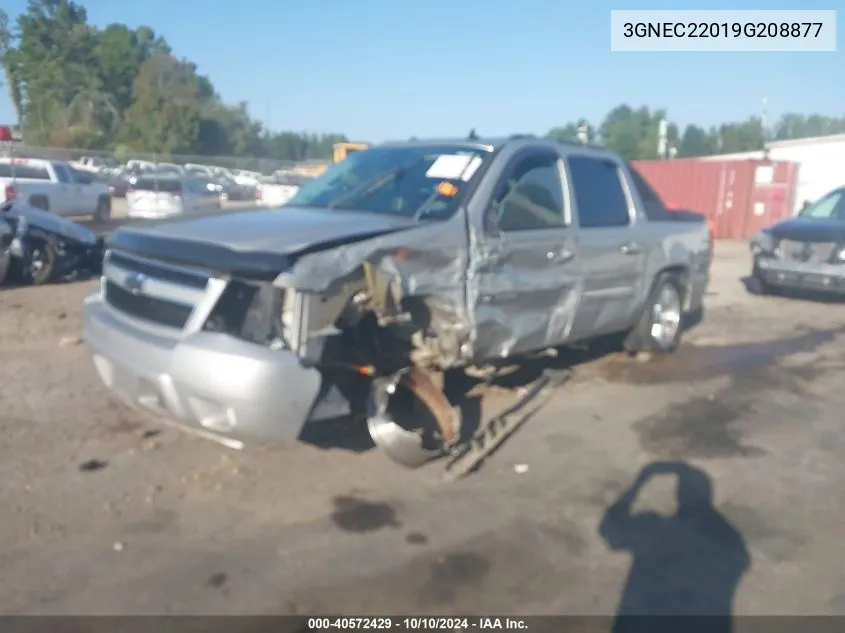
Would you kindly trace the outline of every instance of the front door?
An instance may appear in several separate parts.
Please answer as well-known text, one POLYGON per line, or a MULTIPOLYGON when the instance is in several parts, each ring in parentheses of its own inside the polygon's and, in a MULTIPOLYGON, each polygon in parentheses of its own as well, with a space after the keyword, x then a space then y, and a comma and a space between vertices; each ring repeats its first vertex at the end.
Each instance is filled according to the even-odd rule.
POLYGON ((560 156, 555 151, 531 149, 514 155, 508 162, 486 208, 485 225, 473 271, 477 287, 474 309, 476 331, 475 360, 502 358, 558 345, 566 339, 577 307, 580 264, 573 233, 568 224, 560 156))

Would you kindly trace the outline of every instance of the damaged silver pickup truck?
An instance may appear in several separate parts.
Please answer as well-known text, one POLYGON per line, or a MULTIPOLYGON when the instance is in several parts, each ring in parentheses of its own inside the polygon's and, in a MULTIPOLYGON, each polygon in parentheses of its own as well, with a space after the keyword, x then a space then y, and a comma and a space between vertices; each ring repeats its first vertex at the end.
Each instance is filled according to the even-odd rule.
POLYGON ((107 238, 101 289, 85 301, 84 337, 103 383, 129 402, 237 449, 247 442, 274 444, 297 441, 307 426, 350 412, 360 412, 375 442, 403 465, 417 465, 449 449, 461 436, 460 421, 441 388, 443 372, 478 372, 565 345, 612 333, 626 333, 625 348, 668 354, 680 344, 683 314, 700 309, 709 277, 712 244, 706 223, 668 212, 648 184, 626 163, 607 150, 576 144, 558 144, 530 136, 492 142, 469 140, 386 144, 352 154, 303 187, 284 208, 215 214, 118 229, 107 238))

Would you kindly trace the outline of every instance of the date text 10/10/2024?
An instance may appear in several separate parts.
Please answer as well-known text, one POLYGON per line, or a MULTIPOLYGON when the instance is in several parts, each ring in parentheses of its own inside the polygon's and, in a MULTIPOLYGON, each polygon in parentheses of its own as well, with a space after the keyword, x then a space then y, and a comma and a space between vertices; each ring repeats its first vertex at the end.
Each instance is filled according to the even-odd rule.
POLYGON ((308 631, 335 630, 357 630, 390 631, 402 632, 407 631, 460 631, 483 630, 527 630, 527 624, 524 619, 508 617, 404 617, 400 618, 378 617, 367 618, 359 617, 335 618, 322 618, 317 617, 308 619, 308 631))

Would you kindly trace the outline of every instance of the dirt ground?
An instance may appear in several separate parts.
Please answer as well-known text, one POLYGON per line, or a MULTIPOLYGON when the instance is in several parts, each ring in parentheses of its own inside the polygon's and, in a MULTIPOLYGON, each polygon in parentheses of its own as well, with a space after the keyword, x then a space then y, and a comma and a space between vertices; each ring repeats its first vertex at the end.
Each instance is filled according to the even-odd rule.
POLYGON ((79 337, 82 298, 95 289, 96 281, 0 291, 0 581, 0 612, 8 614, 282 614, 286 613, 591 614, 682 609, 710 613, 765 614, 845 614, 845 551, 840 540, 845 522, 845 364, 843 304, 747 294, 740 280, 750 266, 745 244, 719 244, 705 317, 674 357, 658 362, 638 362, 614 353, 577 367, 573 378, 476 473, 461 482, 445 483, 439 462, 414 471, 398 467, 371 448, 365 433, 339 427, 335 447, 300 445, 289 450, 236 452, 172 429, 112 401, 98 379, 79 337), (640 478, 638 490, 624 494, 640 478))

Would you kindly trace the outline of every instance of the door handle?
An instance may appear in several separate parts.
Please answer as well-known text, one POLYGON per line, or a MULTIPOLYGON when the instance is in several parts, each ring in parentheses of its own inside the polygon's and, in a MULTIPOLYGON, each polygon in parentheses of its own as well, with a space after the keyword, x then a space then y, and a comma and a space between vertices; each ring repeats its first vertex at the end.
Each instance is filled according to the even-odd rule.
POLYGON ((634 255, 642 253, 643 251, 642 247, 639 244, 632 242, 620 246, 620 251, 626 255, 634 255))

